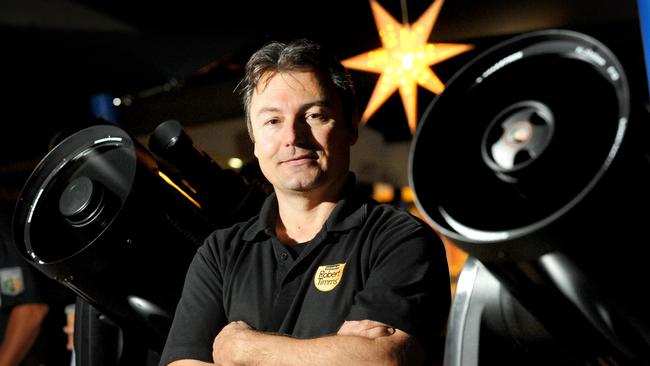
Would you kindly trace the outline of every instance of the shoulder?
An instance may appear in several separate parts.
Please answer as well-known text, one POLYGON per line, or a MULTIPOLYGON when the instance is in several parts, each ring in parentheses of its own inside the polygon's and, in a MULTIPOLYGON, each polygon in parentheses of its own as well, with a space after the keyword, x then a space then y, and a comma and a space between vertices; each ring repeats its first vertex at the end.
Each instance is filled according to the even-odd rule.
POLYGON ((404 250, 408 248, 408 251, 412 253, 419 253, 423 256, 439 256, 443 255, 444 245, 440 237, 436 231, 422 219, 407 211, 401 208, 388 204, 369 203, 367 209, 367 218, 364 223, 363 235, 367 235, 372 247, 381 251, 397 251, 404 255, 404 250))
POLYGON ((397 229, 409 231, 420 231, 424 233, 428 233, 435 234, 432 228, 421 219, 404 209, 388 204, 382 203, 370 202, 366 204, 367 208, 367 217, 365 221, 366 225, 372 225, 385 230, 397 229))
POLYGON ((221 257, 244 243, 246 234, 259 220, 259 216, 256 215, 248 220, 234 224, 234 225, 224 228, 217 229, 207 236, 203 244, 198 250, 198 254, 207 257, 221 257))

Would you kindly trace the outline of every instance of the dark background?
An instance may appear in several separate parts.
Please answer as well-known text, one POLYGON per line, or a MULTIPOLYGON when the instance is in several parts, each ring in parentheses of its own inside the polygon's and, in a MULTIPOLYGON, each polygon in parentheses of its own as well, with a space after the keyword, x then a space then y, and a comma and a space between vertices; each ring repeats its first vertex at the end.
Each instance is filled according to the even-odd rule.
MULTIPOLYGON (((299 0, 254 2, 246 1, 223 2, 190 0, 165 2, 117 0, 0 0, 0 163, 0 197, 15 197, 28 175, 62 131, 64 135, 94 123, 90 110, 91 96, 104 93, 131 101, 117 108, 118 121, 123 128, 134 134, 150 133, 159 122, 172 118, 186 125, 214 122, 243 115, 238 99, 232 92, 241 76, 242 66, 253 51, 269 40, 289 40, 301 37, 312 38, 332 50, 342 59, 381 47, 369 2, 364 0, 299 0)), ((464 64, 495 42, 518 33, 545 28, 571 28, 605 34, 614 40, 621 25, 635 24, 637 20, 635 1, 499 0, 446 0, 430 38, 430 42, 459 42, 476 44, 476 50, 431 67, 444 83, 464 64)), ((386 141, 403 141, 411 139, 398 92, 368 121, 368 126, 381 132, 386 141)), ((415 21, 432 2, 411 0, 384 0, 379 3, 399 21, 415 21), (407 15, 401 10, 404 3, 407 15)), ((358 90, 360 112, 364 109, 379 74, 351 71, 358 90)), ((419 87, 419 117, 435 95, 419 87)), ((641 58, 640 46, 619 38, 614 46, 629 47, 641 58)))

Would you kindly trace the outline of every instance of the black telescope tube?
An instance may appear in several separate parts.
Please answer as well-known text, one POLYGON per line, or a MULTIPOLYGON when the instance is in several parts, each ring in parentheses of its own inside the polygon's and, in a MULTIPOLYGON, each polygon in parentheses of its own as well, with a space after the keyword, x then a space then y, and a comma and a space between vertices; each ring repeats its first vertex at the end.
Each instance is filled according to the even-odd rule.
POLYGON ((150 150, 180 170, 184 179, 193 187, 201 201, 205 203, 204 210, 217 221, 226 224, 248 217, 260 206, 263 194, 247 184, 235 171, 221 168, 210 156, 196 146, 177 120, 168 120, 158 125, 150 137, 149 144, 150 150))
POLYGON ((109 125, 98 125, 81 130, 64 140, 40 162, 24 186, 15 209, 12 224, 13 243, 25 260, 49 277, 61 283, 121 327, 130 338, 155 351, 161 350, 182 290, 186 269, 204 238, 222 224, 211 220, 202 209, 204 201, 185 197, 180 177, 173 181, 152 154, 120 128, 109 125))

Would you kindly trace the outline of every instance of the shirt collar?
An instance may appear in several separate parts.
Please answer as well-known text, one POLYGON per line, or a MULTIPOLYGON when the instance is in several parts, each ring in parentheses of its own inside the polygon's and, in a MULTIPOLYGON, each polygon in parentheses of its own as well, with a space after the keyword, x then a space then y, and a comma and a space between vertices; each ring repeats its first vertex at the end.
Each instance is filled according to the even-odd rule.
POLYGON ((263 233, 268 237, 274 235, 274 230, 278 209, 277 198, 275 192, 271 192, 267 197, 262 205, 257 218, 249 228, 245 232, 243 238, 249 242, 259 235, 263 233))
MULTIPOLYGON (((346 231, 362 225, 363 221, 367 214, 367 201, 361 192, 356 188, 356 176, 350 171, 346 184, 343 189, 341 197, 324 225, 324 230, 328 232, 342 231, 346 231)), ((264 202, 260 210, 258 218, 254 222, 245 232, 243 238, 249 241, 254 239, 259 235, 263 234, 269 237, 274 235, 274 230, 278 212, 277 198, 275 193, 271 193, 264 202)))

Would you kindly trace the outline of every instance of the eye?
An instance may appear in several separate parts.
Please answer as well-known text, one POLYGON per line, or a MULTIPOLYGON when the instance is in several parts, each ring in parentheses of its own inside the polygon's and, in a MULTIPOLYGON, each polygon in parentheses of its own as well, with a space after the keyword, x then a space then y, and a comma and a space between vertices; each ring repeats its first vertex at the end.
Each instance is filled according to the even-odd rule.
POLYGON ((308 113, 306 117, 307 121, 326 121, 328 118, 326 114, 325 113, 315 112, 310 112, 312 113, 308 113))
POLYGON ((264 122, 264 125, 274 125, 280 122, 281 121, 277 118, 270 118, 264 122))

